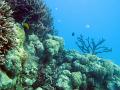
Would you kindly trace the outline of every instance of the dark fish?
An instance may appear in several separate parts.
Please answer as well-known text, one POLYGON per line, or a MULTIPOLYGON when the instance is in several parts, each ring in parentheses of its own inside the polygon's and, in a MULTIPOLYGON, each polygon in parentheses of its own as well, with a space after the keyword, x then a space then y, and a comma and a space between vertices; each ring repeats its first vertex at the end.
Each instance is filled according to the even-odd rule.
POLYGON ((72 36, 75 36, 75 34, 76 33, 72 32, 72 36))

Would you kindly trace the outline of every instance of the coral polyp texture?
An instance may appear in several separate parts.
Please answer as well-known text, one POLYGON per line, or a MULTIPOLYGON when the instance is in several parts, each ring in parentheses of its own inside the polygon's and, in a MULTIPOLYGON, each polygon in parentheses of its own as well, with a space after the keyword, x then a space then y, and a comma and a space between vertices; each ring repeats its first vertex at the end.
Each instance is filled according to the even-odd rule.
POLYGON ((14 23, 13 24, 14 20, 15 19, 11 18, 12 10, 11 10, 9 5, 8 7, 8 4, 3 0, 4 1, 0 1, 0 64, 3 63, 3 59, 5 58, 5 54, 13 47, 15 46, 15 40, 14 42, 15 36, 15 32, 14 27, 13 29, 14 23))
POLYGON ((26 29, 26 34, 29 34, 34 33, 38 35, 39 37, 43 37, 47 34, 45 33, 52 33, 52 34, 54 33, 52 29, 53 29, 53 17, 52 19, 50 11, 49 9, 43 1, 44 0, 6 0, 10 5, 13 11, 14 11, 12 15, 16 22, 18 22, 22 24, 26 23, 29 24, 29 29, 31 30, 27 31, 26 29))
POLYGON ((120 90, 120 67, 112 62, 112 61, 101 58, 92 54, 97 54, 95 53, 86 53, 86 52, 81 54, 80 52, 73 50, 66 50, 64 47, 64 40, 63 38, 48 32, 50 28, 51 32, 54 32, 54 29, 52 27, 52 22, 49 9, 47 7, 42 0, 3 0, 1 1, 0 2, 0 90, 120 90), (29 30, 26 30, 23 26, 24 22, 28 28, 29 24, 30 26, 29 30), (36 25, 41 25, 37 27, 36 26, 36 25))

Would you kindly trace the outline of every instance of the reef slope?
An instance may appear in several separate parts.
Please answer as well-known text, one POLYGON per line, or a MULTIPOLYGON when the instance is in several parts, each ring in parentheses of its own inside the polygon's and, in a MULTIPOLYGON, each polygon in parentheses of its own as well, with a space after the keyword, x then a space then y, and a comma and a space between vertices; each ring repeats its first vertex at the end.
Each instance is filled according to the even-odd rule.
MULTIPOLYGON (((9 9, 15 4, 13 4, 9 2, 5 2, 5 0, 1 1, 0 2, 0 35, 0 40, 4 40, 0 42, 0 89, 5 90, 120 90, 120 67, 109 60, 105 60, 104 58, 100 58, 95 55, 87 54, 79 54, 81 53, 74 50, 65 50, 64 45, 64 39, 52 33, 56 31, 54 31, 52 26, 49 25, 51 25, 49 16, 45 16, 44 18, 40 17, 39 17, 43 26, 38 27, 33 29, 32 27, 31 29, 26 32, 25 28, 23 27, 21 22, 16 22, 16 17, 14 18, 12 13, 14 13, 16 9, 9 9), (44 21, 45 17, 47 18, 45 21, 47 21, 48 18, 49 23, 44 22, 44 21), (48 31, 51 30, 52 28, 52 31, 48 31), (49 28, 47 26, 48 24, 49 28)), ((49 14, 48 14, 47 8, 40 8, 41 11, 45 11, 41 13, 46 13, 47 11, 47 14, 43 14, 46 15, 51 15, 49 14)), ((31 23, 30 22, 31 26, 36 23, 35 22, 31 23)), ((22 0, 25 1, 31 1, 29 0, 22 0)), ((43 5, 43 3, 40 4, 43 5)), ((35 7, 34 4, 33 7, 35 7)))

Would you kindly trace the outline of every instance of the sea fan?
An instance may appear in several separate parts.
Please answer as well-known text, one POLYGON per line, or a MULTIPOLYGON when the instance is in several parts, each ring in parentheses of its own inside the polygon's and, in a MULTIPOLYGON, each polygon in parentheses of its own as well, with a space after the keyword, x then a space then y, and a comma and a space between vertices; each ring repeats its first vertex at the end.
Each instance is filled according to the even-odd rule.
POLYGON ((81 51, 83 53, 87 53, 95 55, 100 54, 98 53, 111 52, 112 50, 112 48, 109 48, 103 45, 106 40, 104 39, 98 40, 100 41, 95 41, 94 39, 90 39, 89 37, 85 39, 82 34, 78 37, 77 38, 77 42, 76 43, 78 47, 81 51))

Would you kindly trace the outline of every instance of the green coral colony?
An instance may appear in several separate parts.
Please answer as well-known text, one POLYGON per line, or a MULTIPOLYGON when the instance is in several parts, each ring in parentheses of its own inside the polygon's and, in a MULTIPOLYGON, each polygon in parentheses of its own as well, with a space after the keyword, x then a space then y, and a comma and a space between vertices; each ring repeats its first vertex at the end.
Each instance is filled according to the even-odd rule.
POLYGON ((0 0, 0 90, 120 90, 120 67, 108 60, 103 59, 89 53, 87 54, 80 54, 79 52, 72 50, 65 50, 64 47, 64 42, 63 38, 56 36, 54 28, 50 11, 46 6, 42 0, 0 0), (28 24, 26 29, 23 25, 24 23, 28 24))

